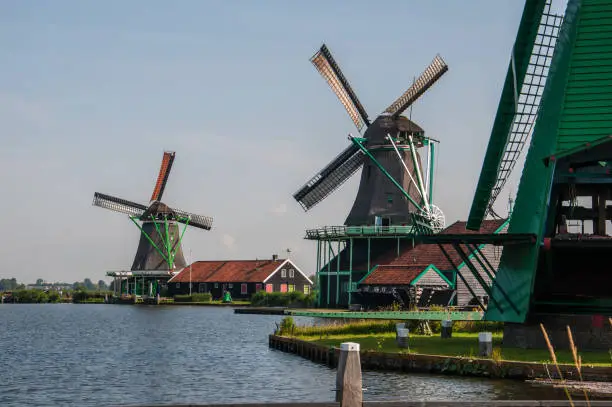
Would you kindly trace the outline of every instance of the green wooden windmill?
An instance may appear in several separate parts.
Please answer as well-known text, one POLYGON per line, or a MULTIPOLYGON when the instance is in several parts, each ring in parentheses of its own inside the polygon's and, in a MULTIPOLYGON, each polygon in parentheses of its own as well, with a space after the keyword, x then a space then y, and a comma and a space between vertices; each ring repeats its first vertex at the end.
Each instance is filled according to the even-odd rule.
MULTIPOLYGON (((564 16, 551 15, 549 0, 526 0, 500 101, 466 228, 477 231, 486 216, 496 216, 493 207, 525 144, 529 146, 507 234, 497 237, 496 243, 504 246, 499 269, 490 271, 495 275, 485 319, 521 324, 545 320, 549 315, 559 320, 569 315, 574 322, 585 317, 595 325, 601 324, 601 316, 612 314, 612 275, 607 266, 612 248, 611 226, 612 212, 612 118, 612 0, 569 0, 564 16)), ((473 244, 493 238, 481 235, 468 242, 465 237, 456 236, 454 243, 473 244)))

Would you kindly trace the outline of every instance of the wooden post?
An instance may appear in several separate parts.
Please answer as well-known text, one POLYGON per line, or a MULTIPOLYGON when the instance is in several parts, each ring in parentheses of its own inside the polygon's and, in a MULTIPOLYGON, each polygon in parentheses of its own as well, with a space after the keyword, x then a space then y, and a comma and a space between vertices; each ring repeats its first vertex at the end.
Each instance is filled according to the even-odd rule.
POLYGON ((341 344, 337 371, 336 384, 336 402, 339 402, 341 407, 362 407, 363 400, 362 389, 362 377, 360 361, 360 346, 358 343, 346 342, 341 344))

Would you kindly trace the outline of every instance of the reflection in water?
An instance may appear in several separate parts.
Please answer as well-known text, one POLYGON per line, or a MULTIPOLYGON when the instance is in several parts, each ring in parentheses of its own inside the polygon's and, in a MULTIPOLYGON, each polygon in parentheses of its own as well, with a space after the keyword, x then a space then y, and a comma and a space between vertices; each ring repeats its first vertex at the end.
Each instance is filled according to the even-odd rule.
MULTIPOLYGON (((336 371, 295 356, 268 349, 267 337, 282 316, 236 315, 231 308, 184 306, 144 306, 52 304, 46 305, 18 305, 6 304, 0 306, 0 405, 82 405, 200 403, 311 401, 333 401, 336 371)), ((564 398, 560 392, 530 386, 520 382, 424 375, 371 372, 365 371, 364 376, 365 400, 411 400, 564 398)), ((299 324, 312 322, 305 318, 295 318, 299 324)))

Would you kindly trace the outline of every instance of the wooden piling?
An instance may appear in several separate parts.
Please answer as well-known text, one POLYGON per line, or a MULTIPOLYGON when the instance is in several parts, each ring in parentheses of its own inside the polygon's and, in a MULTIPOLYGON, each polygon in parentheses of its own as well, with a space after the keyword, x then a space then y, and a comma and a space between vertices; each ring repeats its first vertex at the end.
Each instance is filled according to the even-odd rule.
POLYGON ((339 402, 341 407, 362 407, 363 400, 362 387, 362 378, 360 356, 360 346, 358 343, 346 342, 341 344, 337 371, 336 384, 336 401, 339 402))

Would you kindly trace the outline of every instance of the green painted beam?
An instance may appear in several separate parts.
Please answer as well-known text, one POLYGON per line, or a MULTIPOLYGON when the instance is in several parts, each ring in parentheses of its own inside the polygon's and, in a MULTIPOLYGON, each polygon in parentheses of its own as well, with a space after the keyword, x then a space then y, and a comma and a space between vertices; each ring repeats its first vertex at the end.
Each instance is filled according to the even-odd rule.
POLYGON ((527 0, 524 7, 522 16, 512 52, 513 57, 510 62, 507 71, 501 96, 480 175, 473 200, 466 227, 470 230, 476 230, 480 229, 498 175, 498 171, 508 139, 516 110, 515 97, 521 91, 529 61, 545 4, 545 0, 527 0))
POLYGON ((468 321, 478 321, 483 319, 483 313, 476 311, 451 311, 447 312, 443 311, 396 311, 374 312, 360 312, 338 311, 334 312, 289 310, 285 310, 285 315, 325 318, 356 319, 402 320, 441 320, 468 321))

